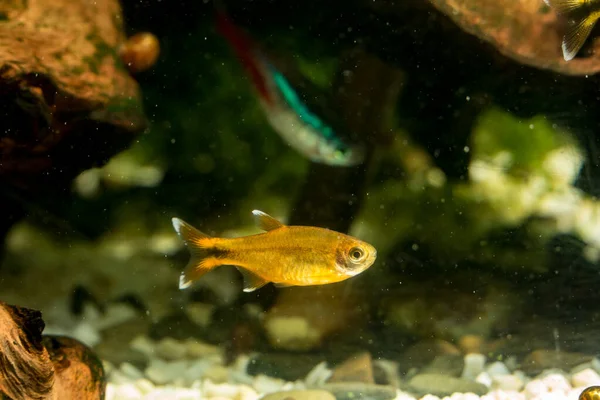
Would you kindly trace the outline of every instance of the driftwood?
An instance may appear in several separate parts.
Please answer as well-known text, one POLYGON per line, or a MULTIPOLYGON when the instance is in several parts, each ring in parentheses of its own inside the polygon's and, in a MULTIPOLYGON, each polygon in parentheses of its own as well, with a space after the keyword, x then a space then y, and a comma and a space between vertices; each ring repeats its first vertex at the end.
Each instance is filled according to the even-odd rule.
POLYGON ((22 201, 9 198, 5 194, 17 191, 28 198, 42 199, 45 193, 68 193, 73 178, 83 170, 104 164, 111 156, 127 147, 134 138, 145 129, 147 122, 143 112, 139 89, 128 68, 135 72, 143 69, 156 60, 158 45, 157 39, 144 34, 140 47, 139 37, 128 41, 123 32, 123 17, 118 0, 6 0, 0 2, 0 117, 3 125, 0 131, 0 208, 4 211, 0 217, 0 241, 13 223, 20 219, 24 213, 22 201))
POLYGON ((419 0, 392 0, 383 2, 368 2, 369 6, 381 12, 402 14, 415 7, 432 7, 445 15, 466 32, 477 37, 490 44, 503 55, 522 64, 567 75, 591 75, 600 72, 600 38, 591 36, 579 56, 568 62, 564 60, 561 47, 565 21, 552 10, 541 0, 428 0, 428 4, 419 0))
POLYGON ((103 399, 106 385, 102 364, 89 348, 74 339, 55 336, 42 336, 44 325, 40 312, 0 302, 0 399, 7 398, 14 400, 29 399, 37 400, 72 399, 103 399))

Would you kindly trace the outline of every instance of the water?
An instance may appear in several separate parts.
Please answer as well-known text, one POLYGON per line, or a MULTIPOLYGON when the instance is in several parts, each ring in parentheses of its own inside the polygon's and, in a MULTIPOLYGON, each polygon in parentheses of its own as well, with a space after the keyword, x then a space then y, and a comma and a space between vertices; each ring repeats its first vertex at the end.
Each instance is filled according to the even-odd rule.
MULTIPOLYGON (((251 79, 225 39, 214 30, 214 3, 187 0, 175 3, 122 1, 126 36, 149 31, 160 41, 160 56, 152 68, 134 75, 143 109, 135 107, 136 98, 87 114, 57 100, 47 110, 0 78, 0 109, 6 120, 0 133, 0 232, 5 234, 5 248, 0 266, 0 302, 42 311, 45 335, 67 335, 87 345, 104 364, 107 399, 257 399, 268 393, 295 390, 276 399, 437 399, 576 399, 587 386, 600 385, 598 299, 600 220, 597 138, 598 114, 595 33, 575 60, 564 62, 560 48, 561 28, 543 2, 534 7, 524 1, 466 2, 464 9, 441 0, 425 2, 340 2, 229 1, 224 4, 233 21, 253 38, 290 81, 303 76, 303 99, 333 130, 348 142, 364 145, 365 163, 349 167, 312 163, 276 131, 290 126, 291 117, 265 113, 251 79), (313 287, 277 288, 272 285, 244 294, 241 274, 229 265, 213 270, 187 290, 178 290, 179 274, 190 256, 172 228, 171 217, 180 217, 209 235, 229 238, 259 233, 250 212, 257 208, 288 224, 324 227, 352 235, 377 247, 375 265, 345 282, 313 287), (47 166, 29 153, 30 143, 42 143, 40 153, 53 161, 47 166), (144 133, 138 117, 143 112, 149 123, 144 133), (27 143, 18 153, 12 144, 27 143)), ((102 47, 117 65, 122 76, 129 76, 116 51, 102 47)), ((67 398, 84 398, 74 387, 67 398)), ((12 7, 2 27, 15 19, 12 7)), ((1 340, 0 353, 12 342, 1 340)))

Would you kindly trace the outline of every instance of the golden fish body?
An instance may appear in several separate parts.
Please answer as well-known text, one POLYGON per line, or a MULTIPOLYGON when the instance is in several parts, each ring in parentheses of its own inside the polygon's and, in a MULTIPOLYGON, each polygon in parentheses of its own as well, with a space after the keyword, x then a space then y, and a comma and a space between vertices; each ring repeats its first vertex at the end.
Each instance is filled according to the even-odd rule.
POLYGON ((377 252, 373 246, 350 236, 323 228, 298 226, 286 226, 263 212, 253 211, 258 226, 268 232, 260 234, 231 239, 209 237, 181 220, 173 217, 173 224, 176 231, 186 244, 192 256, 180 279, 180 289, 185 289, 207 272, 221 265, 232 265, 237 267, 244 277, 244 291, 249 292, 257 289, 272 281, 278 287, 320 285, 343 281, 362 272, 371 266, 376 258, 377 252))
POLYGON ((546 4, 557 12, 567 18, 567 26, 562 45, 563 55, 564 59, 568 61, 574 58, 581 48, 590 34, 600 15, 600 0, 544 0, 546 4))

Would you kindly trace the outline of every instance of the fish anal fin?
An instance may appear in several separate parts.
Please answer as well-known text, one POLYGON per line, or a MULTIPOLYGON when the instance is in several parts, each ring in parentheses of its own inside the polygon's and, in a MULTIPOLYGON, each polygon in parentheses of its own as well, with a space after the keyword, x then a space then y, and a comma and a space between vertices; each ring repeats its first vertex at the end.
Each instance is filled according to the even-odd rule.
POLYGON ((262 230, 269 231, 285 227, 282 223, 269 215, 259 210, 253 210, 252 213, 254 216, 256 225, 262 230))
POLYGON ((580 17, 574 16, 570 18, 567 24, 567 30, 564 37, 562 45, 563 55, 565 60, 568 61, 574 58, 585 42, 592 30, 596 22, 597 18, 590 15, 585 15, 580 17))
POLYGON ((245 269, 241 267, 236 267, 243 277, 244 283, 244 287, 243 292, 251 292, 261 288, 269 283, 269 282, 256 274, 245 269))
POLYGON ((211 254, 212 244, 209 242, 214 239, 198 230, 189 224, 182 220, 174 217, 172 221, 174 229, 183 241, 190 253, 191 257, 180 277, 179 288, 184 289, 188 288, 192 283, 217 266, 222 264, 211 254))
POLYGON ((284 283, 274 283, 275 286, 279 288, 282 288, 295 286, 296 285, 284 283))

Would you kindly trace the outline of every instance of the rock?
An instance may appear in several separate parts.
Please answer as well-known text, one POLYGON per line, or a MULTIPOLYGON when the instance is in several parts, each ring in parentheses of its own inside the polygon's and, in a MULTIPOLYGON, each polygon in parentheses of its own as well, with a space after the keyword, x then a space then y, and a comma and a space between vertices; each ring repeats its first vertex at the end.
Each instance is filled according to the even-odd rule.
POLYGON ((439 374, 457 377, 460 376, 464 368, 464 357, 461 355, 448 354, 444 355, 439 355, 427 366, 420 371, 420 373, 425 374, 439 374))
POLYGON ((455 393, 473 393, 480 395, 487 393, 488 389, 486 386, 480 383, 464 379, 438 374, 419 374, 410 379, 408 386, 411 390, 420 395, 431 394, 439 396, 450 396, 455 393))
POLYGON ((337 400, 390 400, 396 398, 396 390, 391 386, 357 383, 343 383, 328 383, 321 386, 321 388, 330 392, 334 395, 337 400))
POLYGON ((464 368, 461 375, 462 378, 471 380, 475 380, 478 375, 483 372, 485 364, 486 358, 483 354, 470 353, 464 356, 464 368))
POLYGON ((559 368, 564 370, 568 370, 580 364, 592 361, 593 357, 582 353, 574 353, 552 350, 535 350, 528 355, 523 361, 521 367, 523 371, 529 375, 536 375, 547 369, 555 368, 559 368))
POLYGON ((359 353, 352 356, 342 363, 338 365, 333 369, 333 373, 329 379, 329 382, 359 382, 373 384, 375 383, 373 371, 373 366, 371 354, 367 352, 359 353))
POLYGON ((285 391, 268 394, 260 400, 289 400, 291 399, 296 400, 336 400, 335 396, 329 392, 324 390, 294 390, 290 391, 285 391))
POLYGON ((585 386, 589 386, 600 385, 600 376, 595 370, 588 368, 576 373, 571 376, 571 382, 574 387, 585 386))

